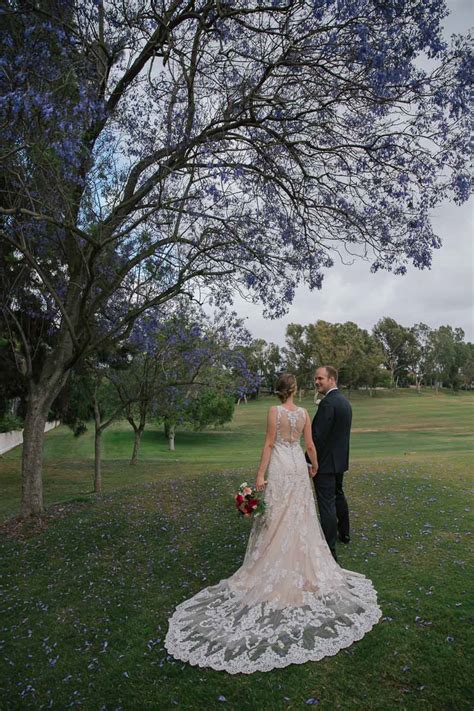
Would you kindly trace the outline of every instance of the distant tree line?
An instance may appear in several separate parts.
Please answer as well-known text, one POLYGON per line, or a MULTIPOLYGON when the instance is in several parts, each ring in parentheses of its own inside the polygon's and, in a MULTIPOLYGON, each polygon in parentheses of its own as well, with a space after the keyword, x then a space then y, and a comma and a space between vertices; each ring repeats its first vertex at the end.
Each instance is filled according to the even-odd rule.
POLYGON ((370 331, 360 328, 355 322, 333 323, 321 320, 309 325, 291 324, 287 327, 285 347, 280 348, 273 343, 267 343, 262 339, 255 339, 246 351, 247 361, 260 377, 260 387, 271 391, 278 373, 282 370, 290 370, 296 374, 301 390, 312 388, 315 368, 328 362, 338 368, 340 384, 350 389, 365 388, 371 391, 377 387, 404 387, 412 385, 420 390, 423 385, 435 388, 470 389, 474 386, 474 343, 466 342, 464 330, 446 325, 435 329, 423 323, 407 326, 399 324, 392 317, 382 317, 370 331))
MULTIPOLYGON (((211 318, 200 309, 184 301, 166 315, 151 312, 137 322, 128 340, 113 348, 104 348, 76 365, 71 380, 63 389, 51 408, 50 418, 60 417, 79 434, 85 429, 87 421, 94 421, 99 438, 104 428, 119 417, 125 417, 135 433, 131 464, 137 460, 142 433, 150 420, 161 422, 172 449, 177 425, 186 424, 199 428, 231 420, 235 403, 243 396, 257 396, 261 391, 272 392, 276 378, 282 370, 291 370, 297 377, 301 390, 312 389, 315 369, 322 364, 331 362, 339 371, 340 384, 350 389, 385 387, 427 386, 435 388, 470 389, 474 386, 474 344, 466 341, 463 329, 444 325, 435 329, 423 323, 405 327, 390 317, 382 317, 370 332, 353 322, 336 323, 320 320, 308 325, 288 324, 284 347, 260 338, 254 340, 235 314, 224 311, 211 318)), ((19 372, 18 353, 4 337, 0 342, 0 431, 21 427, 25 408, 25 390, 19 372)), ((43 337, 43 349, 48 349, 47 332, 43 337)))

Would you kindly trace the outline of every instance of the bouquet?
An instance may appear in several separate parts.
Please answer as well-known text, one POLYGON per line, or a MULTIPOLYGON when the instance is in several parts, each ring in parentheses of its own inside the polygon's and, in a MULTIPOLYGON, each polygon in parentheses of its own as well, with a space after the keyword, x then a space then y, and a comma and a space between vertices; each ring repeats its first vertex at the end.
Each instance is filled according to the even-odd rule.
POLYGON ((246 517, 251 517, 252 515, 255 517, 262 515, 266 505, 264 500, 259 498, 257 491, 248 486, 247 482, 243 482, 240 486, 238 491, 234 497, 237 509, 240 514, 246 517))

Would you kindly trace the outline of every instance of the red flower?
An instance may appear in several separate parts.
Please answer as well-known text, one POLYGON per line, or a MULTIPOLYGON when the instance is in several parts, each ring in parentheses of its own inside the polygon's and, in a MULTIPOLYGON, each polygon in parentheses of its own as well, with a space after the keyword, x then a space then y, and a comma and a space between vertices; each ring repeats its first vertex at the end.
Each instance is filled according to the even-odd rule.
MULTIPOLYGON (((253 516, 260 505, 262 503, 256 494, 256 491, 252 489, 250 494, 245 494, 241 491, 237 492, 234 496, 235 503, 239 513, 248 519, 253 516)), ((246 487, 248 491, 251 487, 246 487)), ((262 506, 263 509, 264 504, 262 506)))

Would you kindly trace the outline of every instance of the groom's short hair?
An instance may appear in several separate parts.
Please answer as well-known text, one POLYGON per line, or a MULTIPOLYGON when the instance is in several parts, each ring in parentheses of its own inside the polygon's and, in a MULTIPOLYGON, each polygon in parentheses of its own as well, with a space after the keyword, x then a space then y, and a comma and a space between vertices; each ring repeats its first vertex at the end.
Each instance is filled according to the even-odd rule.
POLYGON ((337 383, 338 377, 338 372, 336 368, 330 365, 323 365, 322 367, 326 369, 327 375, 328 377, 334 379, 337 383))

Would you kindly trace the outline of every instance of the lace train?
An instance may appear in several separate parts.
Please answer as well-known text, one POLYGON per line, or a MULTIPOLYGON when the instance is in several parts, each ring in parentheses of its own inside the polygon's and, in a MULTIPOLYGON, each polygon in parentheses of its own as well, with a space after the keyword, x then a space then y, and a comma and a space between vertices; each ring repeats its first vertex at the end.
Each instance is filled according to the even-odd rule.
POLYGON ((232 591, 225 580, 217 585, 203 590, 192 598, 178 605, 171 619, 165 645, 169 653, 176 658, 194 665, 225 671, 232 674, 260 672, 321 659, 335 654, 363 637, 379 620, 381 611, 377 604, 375 591, 370 580, 347 571, 346 588, 320 598, 313 593, 304 593, 304 604, 299 607, 277 608, 270 603, 263 602, 250 607, 245 605, 239 594, 232 591))

